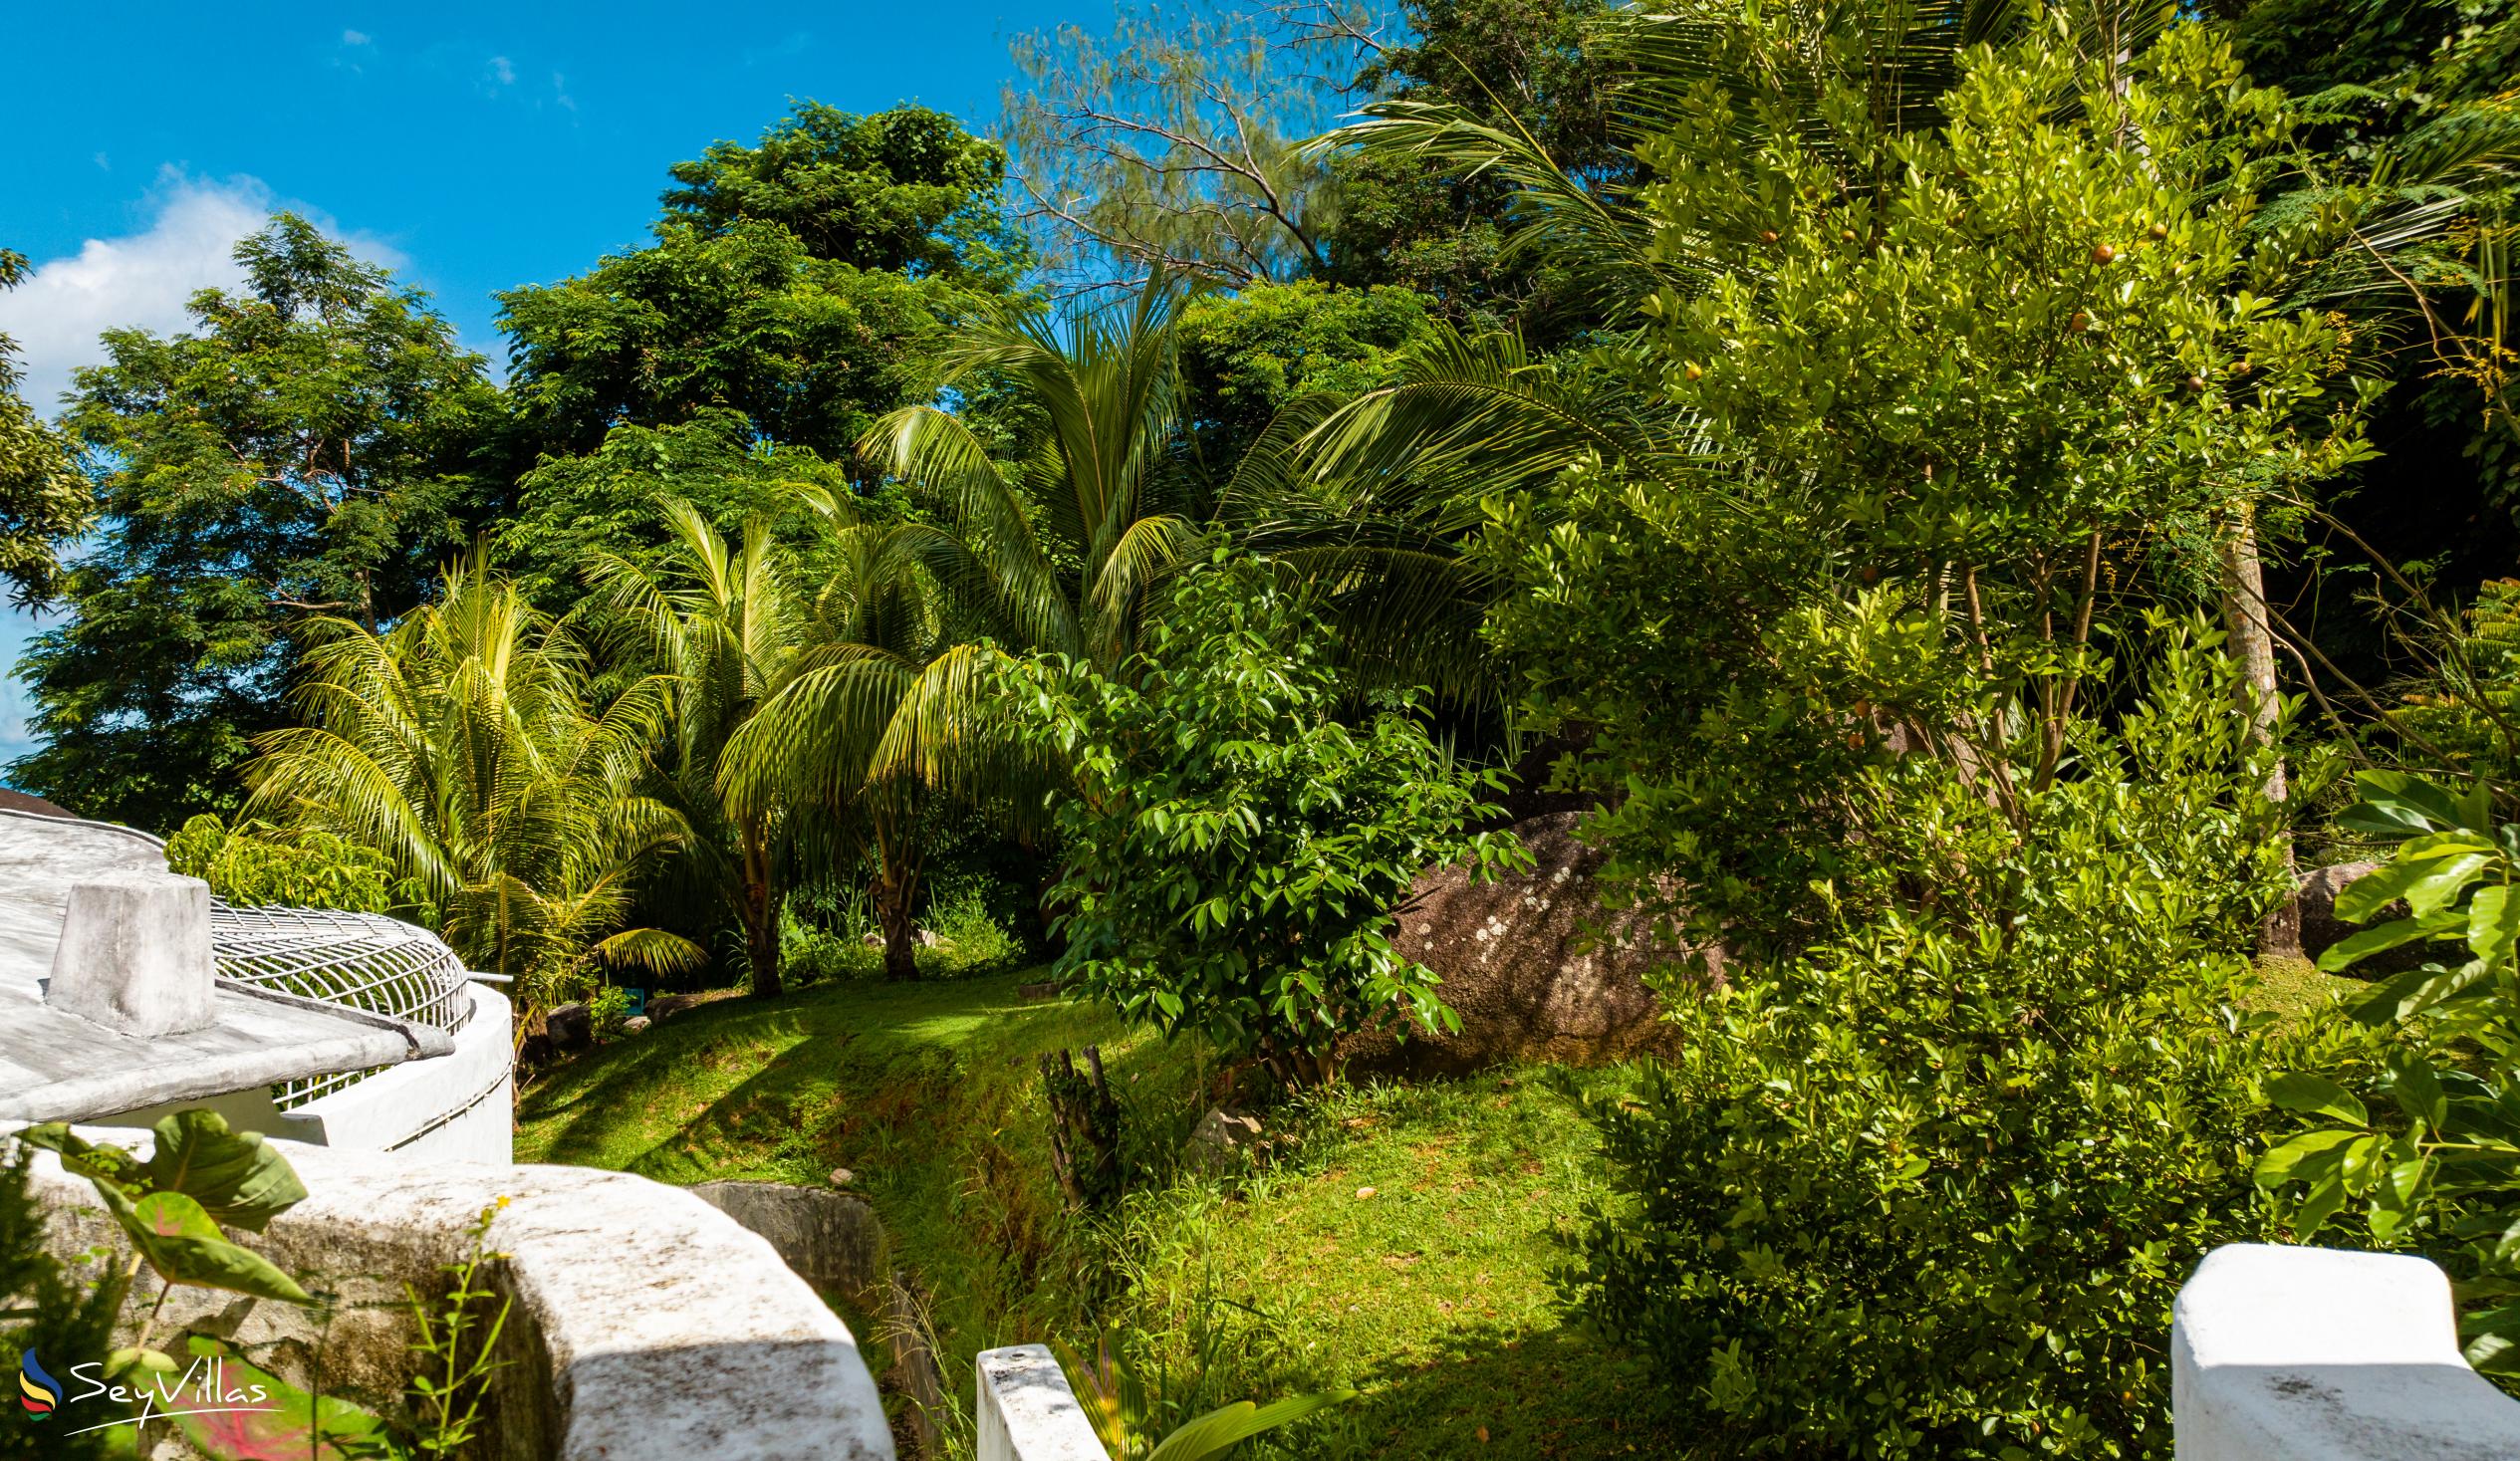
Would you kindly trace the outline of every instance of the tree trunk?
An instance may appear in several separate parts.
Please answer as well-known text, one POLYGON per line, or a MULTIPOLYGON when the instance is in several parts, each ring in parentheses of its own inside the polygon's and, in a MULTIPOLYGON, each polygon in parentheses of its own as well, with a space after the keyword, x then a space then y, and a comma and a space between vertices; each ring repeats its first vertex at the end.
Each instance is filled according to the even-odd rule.
MULTIPOLYGON (((2234 530, 2222 543, 2225 614, 2233 650, 2242 664, 2244 707, 2254 739, 2260 744, 2270 743, 2281 708, 2270 620, 2252 509, 2243 508, 2234 530)), ((2300 957, 2301 910, 2297 893, 2288 887, 2286 894, 2261 922, 2258 943, 2260 956, 2300 957)), ((2278 759, 2264 788, 2265 796, 2280 807, 2288 801, 2288 780, 2284 763, 2278 759)), ((2289 827, 2278 834, 2287 878, 2297 875, 2289 827)))
POLYGON ((1119 1197, 1124 1181, 1120 1155, 1121 1111, 1111 1094, 1098 1046, 1084 1047, 1088 1073, 1080 1076, 1067 1049, 1038 1057, 1052 1121, 1050 1132, 1055 1174, 1073 1207, 1089 1211, 1105 1208, 1119 1197))
POLYGON ((749 830, 741 836, 742 906, 753 995, 764 998, 778 997, 783 991, 780 963, 779 895, 770 876, 770 853, 758 832, 749 830))
POLYGON ((915 869, 885 865, 873 890, 876 916, 885 944, 884 974, 888 980, 913 980, 919 977, 915 961, 916 933, 913 914, 917 875, 915 869))

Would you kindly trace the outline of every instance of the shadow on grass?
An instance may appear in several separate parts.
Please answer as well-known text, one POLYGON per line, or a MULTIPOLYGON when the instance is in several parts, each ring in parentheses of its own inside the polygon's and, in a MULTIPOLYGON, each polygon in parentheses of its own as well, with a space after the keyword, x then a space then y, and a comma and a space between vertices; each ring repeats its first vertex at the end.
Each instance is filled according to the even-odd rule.
POLYGON ((1484 1456, 1503 1458, 1605 1458, 1642 1456, 1668 1461, 1696 1454, 1668 1397, 1668 1383, 1638 1359, 1569 1322, 1499 1339, 1484 1337, 1434 1357, 1372 1366, 1357 1377, 1358 1397, 1286 1433, 1277 1454, 1314 1461, 1408 1461, 1484 1456))

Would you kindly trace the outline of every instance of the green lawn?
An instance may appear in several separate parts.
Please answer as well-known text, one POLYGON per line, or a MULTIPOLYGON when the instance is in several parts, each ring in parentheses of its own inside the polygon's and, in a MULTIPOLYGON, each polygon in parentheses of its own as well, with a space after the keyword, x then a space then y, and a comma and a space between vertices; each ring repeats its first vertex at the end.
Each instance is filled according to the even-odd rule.
POLYGON ((682 1184, 726 1176, 815 1182, 845 1164, 883 1218, 901 1264, 929 1289, 941 1363, 957 1385, 979 1347, 1051 1338, 1086 1343, 1103 1323, 1132 1334, 1140 1369, 1183 1407, 1347 1385, 1361 1398, 1249 1453, 1257 1457, 1666 1456, 1682 1448, 1651 1420, 1653 1386, 1616 1351, 1568 1326, 1550 1285, 1564 1233, 1599 1187, 1591 1133, 1562 1085, 1620 1083, 1625 1073, 1524 1070, 1429 1085, 1344 1090, 1268 1115, 1286 1149, 1272 1168, 1222 1184, 1181 1174, 1175 1156, 1205 1102, 1210 1072, 1196 1049, 1126 1034, 1106 1013, 1076 1003, 1022 1003, 1013 977, 906 986, 828 984, 772 1001, 728 1000, 696 1009, 561 1068, 529 1092, 520 1104, 517 1158, 616 1167, 682 1184), (1051 1178, 1035 1056, 1092 1042, 1101 1044, 1129 1118, 1134 1164, 1148 1174, 1114 1219, 1085 1225, 1065 1212, 1051 1178))

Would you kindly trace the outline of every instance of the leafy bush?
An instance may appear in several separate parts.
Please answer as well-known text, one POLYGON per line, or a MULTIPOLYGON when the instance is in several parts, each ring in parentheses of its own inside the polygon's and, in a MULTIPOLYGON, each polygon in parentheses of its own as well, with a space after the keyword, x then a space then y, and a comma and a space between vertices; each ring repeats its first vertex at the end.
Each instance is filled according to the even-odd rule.
POLYGON ((2356 779, 2364 798, 2339 818, 2349 831, 2396 845, 2392 860, 2339 893, 2336 912, 2349 920, 2375 919, 2402 898, 2408 916, 2377 923, 2325 951, 2321 967, 2341 970, 2374 953, 2418 942, 2467 954, 2454 968, 2432 959, 2377 985, 2353 1013, 2388 1036, 2381 1058, 2356 1068, 2307 1063, 2268 1087, 2269 1099, 2315 1123, 2265 1154, 2256 1175, 2268 1188, 2297 1189, 2290 1216, 2294 1235, 2307 1242, 2352 1202, 2368 1241, 2382 1247, 2420 1245, 2448 1266, 2458 1282, 2468 1358, 2477 1368, 2509 1379, 2520 1375, 2520 1133, 2511 1116, 2520 1099, 2512 1064, 2520 1054, 2520 825, 2496 822, 2491 787, 2481 781, 2459 795, 2401 773, 2371 770, 2356 779))
POLYGON ((939 939, 937 946, 920 948, 916 956, 922 977, 934 978, 1005 972, 1022 966, 1026 946, 998 921, 976 887, 945 901, 930 901, 925 928, 939 939))
POLYGON ((1070 766, 1076 791, 1058 806, 1068 864, 1052 898, 1070 942, 1058 969, 1134 1020, 1205 1035, 1227 1056, 1259 1055, 1282 1080, 1312 1082, 1326 1075, 1339 1037, 1370 1025, 1456 1027, 1430 972, 1400 956, 1387 938, 1393 905, 1425 866, 1467 859, 1483 872, 1525 856, 1509 835, 1465 830, 1500 777, 1455 763, 1429 738, 1409 693, 1379 695, 1355 728, 1334 718, 1340 702, 1322 621, 1261 563, 1218 553, 1210 564, 1174 582, 1166 615, 1148 626, 1142 650, 1110 675, 1066 655, 1015 662, 1006 685, 1024 736, 1070 766))
POLYGON ((262 821, 246 821, 231 830, 216 815, 204 814, 190 818, 165 846, 169 870, 206 880, 214 894, 234 904, 249 906, 281 905, 376 913, 416 912, 425 921, 431 921, 422 888, 397 876, 390 858, 374 849, 319 830, 282 830, 262 821))
POLYGON ((607 984, 595 988, 591 993, 588 1002, 591 1032, 594 1040, 604 1042, 620 1039, 625 1033, 625 1025, 630 1015, 630 1004, 628 992, 621 987, 607 984))
POLYGON ((847 927, 835 929, 799 916, 794 907, 785 907, 781 915, 781 961, 784 981, 798 985, 879 977, 883 971, 883 951, 881 946, 867 944, 859 933, 847 927))
POLYGON ((2070 731, 2079 774, 2035 795, 2018 830, 1948 766, 1915 757, 1871 768, 1853 814, 1882 868, 1921 895, 1841 926, 1804 956, 1674 1007, 1687 1054, 1647 1077, 1638 1101, 1596 1104, 1624 1198, 1594 1211, 1572 1288, 1592 1317, 1661 1355, 1711 1432, 1753 1454, 1977 1457, 2169 1455, 2164 1341, 2174 1290, 2209 1248, 2271 1231, 2249 1177, 2261 1073, 2311 1058, 2265 1019, 2232 1012, 2257 915, 2283 884, 2264 786, 2274 753, 2251 742, 2230 665, 2191 645, 2173 645, 2115 736, 2080 721, 2070 731))

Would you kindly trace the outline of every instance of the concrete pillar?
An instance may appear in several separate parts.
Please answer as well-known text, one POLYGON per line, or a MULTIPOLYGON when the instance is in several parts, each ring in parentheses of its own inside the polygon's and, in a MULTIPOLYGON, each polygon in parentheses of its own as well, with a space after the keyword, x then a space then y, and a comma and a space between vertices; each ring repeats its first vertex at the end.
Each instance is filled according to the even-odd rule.
POLYGON ((2458 1344, 2451 1287, 2442 1270, 2419 1257, 2243 1243, 2208 1254, 2176 1299, 2172 1332, 2173 1417, 2176 1461, 2466 1461, 2520 1457, 2520 1406, 2466 1364, 2458 1344))
POLYGON ((214 968, 209 922, 210 892, 204 880, 162 871, 136 869, 103 874, 71 886, 46 998, 50 1006, 129 1036, 152 1038, 198 1030, 216 1022, 214 968))

